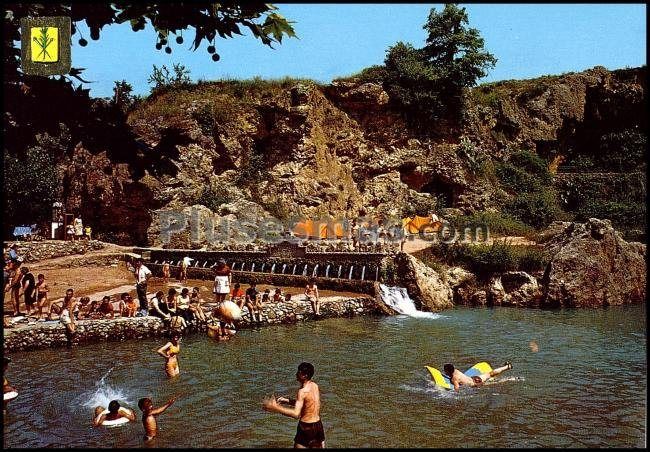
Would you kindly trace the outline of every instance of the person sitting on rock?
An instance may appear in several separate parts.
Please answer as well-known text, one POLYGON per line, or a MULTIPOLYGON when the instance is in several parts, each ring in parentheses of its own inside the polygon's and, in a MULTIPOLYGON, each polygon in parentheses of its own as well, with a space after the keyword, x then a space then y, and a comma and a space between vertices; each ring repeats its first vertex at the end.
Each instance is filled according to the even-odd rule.
POLYGON ((105 318, 109 316, 111 319, 114 318, 115 312, 112 305, 110 296, 107 295, 103 297, 101 302, 97 310, 98 314, 105 318))
POLYGON ((160 318, 165 322, 170 321, 171 317, 167 304, 165 300, 163 291, 158 291, 155 296, 151 298, 150 303, 150 307, 149 314, 160 318))
POLYGON ((230 296, 231 296, 230 300, 237 304, 240 309, 243 308, 245 299, 245 294, 244 292, 241 288, 239 283, 235 283, 233 290, 231 292, 230 296))
POLYGON ((280 288, 276 288, 273 295, 273 302, 277 303, 281 301, 283 301, 283 296, 282 292, 280 288))
POLYGON ((124 303, 124 309, 122 315, 125 317, 135 317, 136 312, 138 307, 135 301, 131 295, 127 293, 123 293, 121 296, 121 299, 124 303))
POLYGON ((200 297, 199 293, 200 289, 197 287, 193 287, 192 292, 190 296, 189 309, 193 315, 199 322, 204 323, 208 320, 205 315, 201 306, 202 299, 200 297))

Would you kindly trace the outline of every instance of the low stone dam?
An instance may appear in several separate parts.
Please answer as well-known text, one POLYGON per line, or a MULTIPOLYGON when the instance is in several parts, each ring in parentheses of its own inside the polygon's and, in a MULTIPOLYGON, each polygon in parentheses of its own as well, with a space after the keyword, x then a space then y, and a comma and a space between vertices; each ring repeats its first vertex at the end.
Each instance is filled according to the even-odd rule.
POLYGON ((284 286, 305 286, 308 280, 313 278, 318 286, 325 289, 356 292, 374 295, 374 283, 384 281, 386 276, 385 260, 390 255, 379 252, 310 252, 303 246, 286 242, 274 245, 269 245, 265 251, 214 251, 144 248, 135 248, 134 253, 141 255, 146 264, 156 276, 161 276, 163 262, 169 263, 172 277, 178 276, 183 258, 188 257, 193 260, 187 271, 188 278, 205 279, 214 279, 213 268, 220 259, 224 260, 233 272, 233 281, 246 284, 254 283, 284 286))

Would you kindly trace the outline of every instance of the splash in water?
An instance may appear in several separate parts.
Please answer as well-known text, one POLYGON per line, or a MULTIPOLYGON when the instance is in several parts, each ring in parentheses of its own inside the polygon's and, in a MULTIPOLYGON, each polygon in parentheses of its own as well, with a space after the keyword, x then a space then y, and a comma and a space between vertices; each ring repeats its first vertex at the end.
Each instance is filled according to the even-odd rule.
POLYGON ((100 406, 107 408, 109 404, 112 400, 118 400, 122 406, 133 406, 133 401, 129 399, 122 389, 113 387, 106 381, 108 376, 113 369, 112 367, 101 377, 99 381, 95 383, 95 389, 83 394, 83 406, 93 408, 100 406))
POLYGON ((442 317, 438 314, 429 312, 418 311, 414 303, 410 298, 405 288, 399 287, 393 287, 380 284, 380 295, 383 302, 388 306, 400 314, 406 315, 411 317, 435 319, 442 317))

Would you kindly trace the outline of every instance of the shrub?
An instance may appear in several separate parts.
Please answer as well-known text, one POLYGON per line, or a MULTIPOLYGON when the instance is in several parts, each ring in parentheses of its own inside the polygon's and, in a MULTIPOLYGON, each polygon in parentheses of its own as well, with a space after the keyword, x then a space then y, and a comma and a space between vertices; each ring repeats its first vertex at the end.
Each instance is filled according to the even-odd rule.
POLYGON ((489 244, 467 244, 456 242, 452 244, 442 243, 430 248, 428 253, 422 255, 423 262, 435 269, 431 263, 436 262, 437 267, 442 263, 449 265, 459 265, 472 271, 480 277, 485 277, 495 273, 518 270, 532 272, 544 269, 547 262, 542 250, 535 247, 523 246, 514 246, 500 241, 489 244))
POLYGON ((498 179, 506 188, 509 191, 517 193, 525 193, 538 191, 542 188, 539 180, 536 176, 532 175, 523 169, 513 165, 510 163, 500 163, 496 165, 495 172, 498 179))
POLYGON ((523 222, 537 229, 548 226, 552 222, 562 217, 563 212, 560 208, 556 199, 555 194, 552 190, 543 190, 543 191, 531 193, 522 193, 507 203, 504 209, 504 213, 517 218, 523 222))
POLYGON ((192 118, 196 120, 203 134, 208 137, 212 136, 214 128, 214 119, 213 108, 211 104, 206 104, 191 114, 192 118))
POLYGON ((645 225, 646 221, 646 208, 645 203, 633 204, 608 201, 598 200, 589 200, 576 211, 576 219, 583 222, 589 218, 610 219, 615 226, 630 226, 645 225))
POLYGON ((533 233, 533 228, 516 218, 500 212, 478 212, 470 215, 455 217, 452 221, 452 226, 460 231, 464 231, 468 227, 474 230, 481 227, 484 231, 486 227, 491 234, 521 236, 525 236, 533 233))
POLYGON ((229 195, 225 191, 221 190, 222 191, 215 190, 209 186, 204 189, 202 193, 199 197, 196 202, 207 207, 213 211, 217 211, 222 204, 226 204, 232 201, 229 195))
POLYGON ((184 85, 188 85, 191 81, 189 76, 190 72, 185 66, 179 63, 174 63, 171 71, 163 64, 159 69, 154 63, 152 73, 147 80, 149 84, 153 85, 152 88, 152 92, 157 91, 164 90, 172 87, 176 87, 184 85))

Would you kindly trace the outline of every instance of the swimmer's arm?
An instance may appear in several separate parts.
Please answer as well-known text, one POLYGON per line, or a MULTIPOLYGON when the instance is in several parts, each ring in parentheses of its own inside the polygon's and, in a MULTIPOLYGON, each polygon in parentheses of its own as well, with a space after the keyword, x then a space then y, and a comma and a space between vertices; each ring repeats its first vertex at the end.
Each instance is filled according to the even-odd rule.
POLYGON ((165 358, 168 358, 168 354, 166 352, 172 344, 171 343, 170 341, 163 346, 157 350, 157 353, 165 358))
POLYGON ((459 384, 457 378, 456 380, 452 380, 453 386, 454 386, 454 390, 458 392, 459 390, 460 385, 459 384))
POLYGON ((120 407, 118 411, 125 417, 131 421, 135 421, 136 420, 136 416, 133 410, 127 409, 129 408, 120 407))
POLYGON ((101 425, 104 420, 106 419, 106 415, 102 413, 100 414, 94 418, 93 422, 93 426, 97 426, 101 425))
POLYGON ((298 393, 298 398, 292 408, 282 406, 274 399, 271 400, 271 403, 266 404, 265 406, 269 411, 273 411, 280 414, 297 419, 300 419, 303 406, 304 402, 304 395, 300 390, 298 393))
POLYGON ((160 414, 165 411, 168 407, 172 405, 176 399, 176 397, 172 397, 168 402, 161 406, 162 407, 152 409, 148 414, 151 415, 155 415, 153 416, 160 414))

